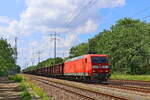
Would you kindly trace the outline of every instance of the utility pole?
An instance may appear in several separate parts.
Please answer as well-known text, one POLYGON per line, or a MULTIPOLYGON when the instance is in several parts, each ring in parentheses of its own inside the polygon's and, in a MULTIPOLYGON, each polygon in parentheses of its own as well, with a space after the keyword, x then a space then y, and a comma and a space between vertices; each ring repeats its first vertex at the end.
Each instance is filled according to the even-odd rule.
POLYGON ((57 43, 57 38, 58 34, 55 32, 54 34, 50 34, 50 39, 51 37, 54 41, 54 58, 56 58, 57 54, 57 45, 56 47, 57 43))
POLYGON ((65 52, 63 50, 63 59, 65 56, 65 52))
POLYGON ((32 59, 31 57, 32 67, 34 64, 34 48, 32 48, 32 59))
POLYGON ((56 58, 56 36, 57 34, 55 32, 54 37, 54 58, 56 58))
POLYGON ((41 57, 40 59, 41 53, 39 50, 37 54, 38 54, 38 63, 40 63, 41 57))
POLYGON ((17 65, 18 52, 17 51, 17 42, 18 38, 16 36, 15 39, 15 61, 17 65))
POLYGON ((25 70, 28 66, 28 64, 26 56, 24 59, 25 63, 24 62, 25 70))
POLYGON ((88 39, 88 54, 91 52, 90 47, 90 39, 88 39))

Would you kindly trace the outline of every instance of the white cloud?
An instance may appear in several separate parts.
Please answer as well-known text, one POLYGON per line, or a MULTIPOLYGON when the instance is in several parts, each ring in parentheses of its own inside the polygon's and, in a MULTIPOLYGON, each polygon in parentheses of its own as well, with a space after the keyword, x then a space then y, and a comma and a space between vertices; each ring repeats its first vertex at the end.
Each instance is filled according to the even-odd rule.
POLYGON ((78 28, 77 27, 76 33, 87 33, 94 32, 98 27, 97 23, 92 21, 93 20, 89 20, 85 23, 86 24, 82 26, 78 28))
POLYGON ((99 0, 98 5, 100 8, 112 8, 120 6, 124 6, 125 4, 125 0, 99 0))
MULTIPOLYGON (((55 32, 64 34, 67 33, 66 39, 60 39, 60 44, 58 44, 58 48, 65 47, 63 48, 69 48, 73 45, 77 44, 79 42, 78 37, 79 34, 96 32, 95 31, 97 30, 98 26, 101 22, 101 15, 100 10, 106 8, 111 8, 123 6, 125 5, 125 0, 97 0, 96 4, 92 6, 92 4, 87 6, 88 5, 90 0, 25 0, 26 5, 26 9, 20 14, 20 20, 11 20, 7 18, 0 17, 0 23, 7 23, 9 27, 0 26, 0 34, 2 33, 6 33, 10 36, 14 36, 19 35, 21 36, 26 35, 31 35, 39 33, 51 33, 55 32), (72 19, 74 20, 70 23, 67 21, 71 21, 72 19)), ((43 37, 40 41, 35 39, 32 43, 29 43, 29 48, 35 47, 36 48, 41 48, 47 51, 54 46, 48 41, 50 41, 48 37, 40 36, 43 37)), ((66 50, 68 53, 68 49, 66 50)))
POLYGON ((39 46, 39 43, 37 41, 33 41, 29 43, 29 46, 34 48, 39 46))
MULTIPOLYGON (((80 26, 86 25, 87 22, 88 24, 89 18, 90 18, 92 22, 95 22, 100 21, 100 17, 99 10, 102 8, 112 8, 120 6, 122 6, 126 3, 125 2, 124 0, 101 0, 97 1, 96 6, 93 6, 93 8, 85 9, 82 8, 88 4, 90 0, 85 1, 83 0, 26 0, 27 9, 21 14, 21 19, 18 23, 21 29, 19 30, 24 30, 24 32, 33 33, 35 32, 32 30, 38 31, 36 30, 43 32, 53 32, 55 31, 60 32, 60 31, 58 30, 62 30, 61 32, 72 31, 74 31, 80 26), (79 14, 77 13, 81 11, 80 17, 76 19, 74 23, 76 23, 77 24, 70 25, 69 30, 64 24, 64 23, 69 21, 70 20, 75 16, 79 14), (82 9, 82 10, 79 10, 79 8, 82 9), (86 2, 83 4, 81 3, 86 2), (69 16, 74 16, 72 17, 69 16), (81 7, 82 5, 83 7, 81 7)), ((95 25, 98 26, 97 22, 95 25)), ((95 29, 96 31, 96 28, 95 29)))
POLYGON ((5 16, 0 16, 0 23, 2 23, 9 24, 11 21, 12 20, 5 16))
POLYGON ((125 0, 98 0, 95 5, 94 4, 92 8, 90 4, 88 7, 87 5, 87 3, 88 5, 90 0, 25 0, 26 5, 26 9, 20 15, 20 20, 18 21, 12 21, 7 18, 0 17, 0 22, 9 23, 9 26, 6 30, 11 33, 18 33, 30 35, 38 32, 55 32, 64 33, 68 32, 75 33, 75 31, 83 33, 84 32, 88 33, 96 30, 99 24, 101 21, 101 16, 99 12, 101 8, 112 8, 120 6, 122 6, 125 4, 125 0), (75 19, 73 18, 77 16, 78 16, 71 24, 69 22, 69 26, 68 28, 66 23, 70 20, 75 19), (87 29, 87 31, 80 31, 84 29, 87 29), (93 27, 89 25, 91 24, 92 25, 93 24, 94 25, 93 27), (83 27, 81 28, 79 30, 79 27, 83 27), (80 14, 77 13, 81 12, 80 13, 80 14), (94 28, 94 27, 95 26, 96 28, 94 28), (90 22, 89 20, 90 18, 90 22))

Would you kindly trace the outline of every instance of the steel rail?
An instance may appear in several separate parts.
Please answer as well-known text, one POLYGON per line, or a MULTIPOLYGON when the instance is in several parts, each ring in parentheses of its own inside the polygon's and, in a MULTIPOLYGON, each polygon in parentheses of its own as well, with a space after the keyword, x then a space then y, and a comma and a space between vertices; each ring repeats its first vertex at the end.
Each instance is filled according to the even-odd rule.
POLYGON ((87 99, 88 100, 96 100, 88 96, 84 95, 81 94, 67 89, 54 85, 51 84, 42 80, 42 81, 38 79, 32 79, 37 81, 43 83, 47 85, 61 89, 73 94, 75 94, 79 96, 87 99))
POLYGON ((108 81, 111 83, 109 83, 110 85, 108 86, 117 87, 115 88, 120 88, 130 90, 141 92, 150 93, 150 87, 149 89, 150 85, 150 82, 141 81, 129 80, 121 80, 117 79, 119 80, 114 79, 116 80, 112 80, 108 81))
POLYGON ((139 84, 146 85, 150 86, 150 81, 145 81, 133 80, 128 80, 116 79, 111 79, 107 81, 112 82, 121 82, 123 85, 123 83, 126 84, 124 83, 133 84, 139 84))
MULTIPOLYGON (((71 85, 69 85, 64 83, 56 82, 55 80, 55 82, 51 80, 47 79, 44 78, 46 77, 41 78, 43 77, 39 77, 34 75, 30 75, 28 76, 36 77, 36 80, 41 79, 39 81, 41 81, 42 79, 42 83, 44 79, 46 81, 49 81, 44 83, 47 84, 52 85, 49 83, 48 82, 52 82, 58 84, 70 87, 82 90, 93 93, 99 95, 106 96, 104 97, 109 97, 116 100, 129 100, 127 99, 122 97, 116 96, 109 94, 104 93, 92 90, 85 88, 87 89, 79 87, 71 85)), ((69 90, 65 89, 67 90, 65 91, 71 91, 69 90)), ((89 97, 92 99, 93 99, 93 98, 89 97)), ((63 89, 65 88, 60 88, 63 89)), ((72 92, 73 94, 73 91, 72 92)), ((75 92, 75 94, 76 94, 76 93, 75 92)), ((77 92, 77 94, 78 94, 78 93, 77 92)), ((81 94, 80 93, 80 95, 81 95, 81 94)), ((87 96, 87 98, 88 98, 88 97, 87 96)), ((95 100, 96 99, 94 99, 94 100, 95 100)))
MULTIPOLYGON (((119 85, 121 86, 115 85, 106 85, 98 84, 94 84, 96 85, 108 87, 119 89, 121 89, 133 91, 144 93, 150 93, 150 89, 146 88, 138 87, 129 86, 119 85)), ((145 96, 144 94, 143 96, 145 96)))

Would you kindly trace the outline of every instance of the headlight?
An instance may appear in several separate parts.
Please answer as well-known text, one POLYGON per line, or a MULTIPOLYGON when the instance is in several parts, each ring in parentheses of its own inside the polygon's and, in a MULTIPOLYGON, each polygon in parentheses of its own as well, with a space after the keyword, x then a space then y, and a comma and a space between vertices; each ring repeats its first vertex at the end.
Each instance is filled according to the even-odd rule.
POLYGON ((100 66, 95 66, 97 65, 93 66, 93 68, 98 68, 100 66))
POLYGON ((109 68, 109 66, 102 66, 102 68, 109 68))
POLYGON ((96 72, 94 69, 93 72, 96 72))

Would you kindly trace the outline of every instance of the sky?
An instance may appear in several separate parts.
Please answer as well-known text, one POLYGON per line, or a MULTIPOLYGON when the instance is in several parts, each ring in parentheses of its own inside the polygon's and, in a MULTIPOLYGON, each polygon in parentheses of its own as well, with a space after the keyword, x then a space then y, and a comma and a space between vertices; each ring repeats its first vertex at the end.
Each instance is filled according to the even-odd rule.
POLYGON ((69 54, 69 50, 70 48, 83 42, 86 42, 97 34, 105 29, 108 29, 118 20, 125 17, 129 17, 142 20, 143 21, 150 22, 150 17, 145 17, 150 15, 150 0, 0 0, 0 37, 6 38, 13 48, 15 44, 14 40, 16 36, 18 39, 17 43, 18 53, 18 57, 17 64, 21 66, 23 69, 30 65, 37 65, 39 57, 41 61, 54 56, 53 46, 54 38, 52 34, 57 34, 57 57, 67 57, 69 54))

